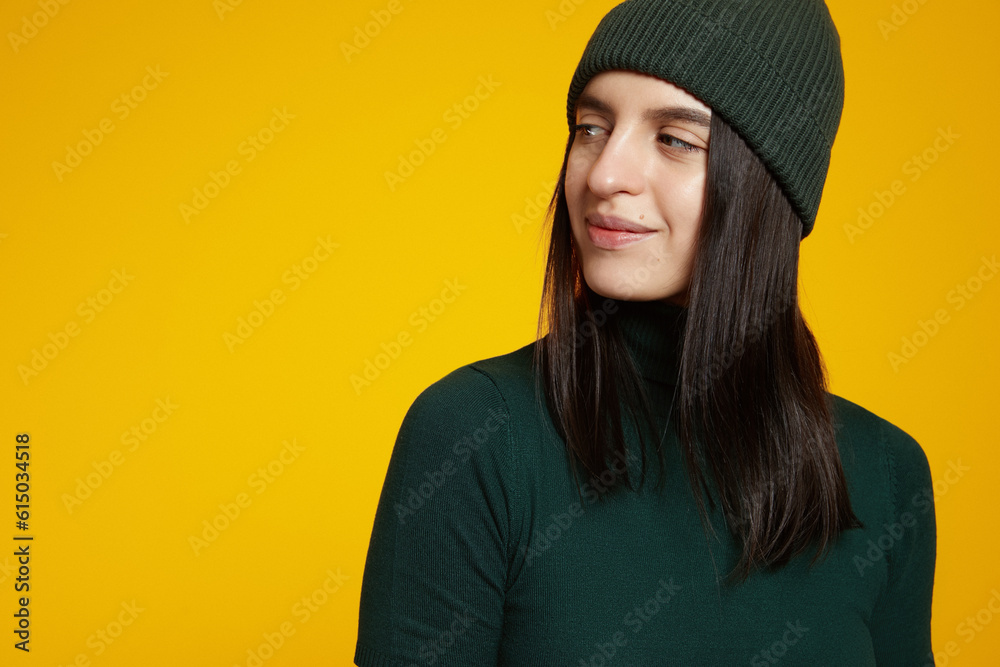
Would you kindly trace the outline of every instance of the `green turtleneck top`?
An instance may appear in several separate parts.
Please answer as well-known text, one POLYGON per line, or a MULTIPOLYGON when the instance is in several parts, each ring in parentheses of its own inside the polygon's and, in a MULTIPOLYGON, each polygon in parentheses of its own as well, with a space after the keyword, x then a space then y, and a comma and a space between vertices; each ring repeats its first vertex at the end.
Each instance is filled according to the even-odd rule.
MULTIPOLYGON (((656 492, 655 477, 637 489, 604 495, 597 479, 584 485, 582 499, 572 478, 563 441, 557 436, 549 414, 535 401, 531 345, 457 368, 424 390, 412 403, 399 430, 377 508, 362 584, 359 629, 354 662, 361 667, 472 666, 753 665, 908 666, 934 665, 929 629, 937 543, 931 472, 921 445, 900 428, 846 399, 831 394, 839 450, 853 510, 865 527, 845 531, 824 559, 809 568, 815 546, 775 572, 759 571, 732 587, 722 581, 740 555, 718 506, 709 513, 717 537, 705 537, 674 428, 664 438, 665 484, 656 492)), ((674 389, 682 307, 664 303, 615 300, 621 330, 655 405, 668 406, 674 389)), ((656 415, 661 428, 668 422, 665 408, 656 415)))

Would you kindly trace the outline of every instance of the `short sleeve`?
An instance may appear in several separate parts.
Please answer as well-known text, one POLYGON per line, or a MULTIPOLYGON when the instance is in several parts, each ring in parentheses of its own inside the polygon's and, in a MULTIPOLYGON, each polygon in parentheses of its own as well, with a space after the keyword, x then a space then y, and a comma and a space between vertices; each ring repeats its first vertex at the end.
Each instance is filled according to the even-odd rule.
POLYGON ((931 612, 936 556, 936 523, 932 477, 925 452, 911 436, 886 421, 883 425, 883 435, 888 455, 891 505, 887 522, 879 527, 879 548, 885 550, 888 569, 886 585, 875 606, 870 626, 878 666, 933 664, 931 640, 931 612))
POLYGON ((416 398, 404 418, 394 446, 376 512, 362 582, 358 637, 354 662, 361 667, 408 667, 412 665, 496 665, 501 633, 511 545, 511 527, 517 492, 507 406, 491 377, 470 366, 462 366, 430 386, 416 398))

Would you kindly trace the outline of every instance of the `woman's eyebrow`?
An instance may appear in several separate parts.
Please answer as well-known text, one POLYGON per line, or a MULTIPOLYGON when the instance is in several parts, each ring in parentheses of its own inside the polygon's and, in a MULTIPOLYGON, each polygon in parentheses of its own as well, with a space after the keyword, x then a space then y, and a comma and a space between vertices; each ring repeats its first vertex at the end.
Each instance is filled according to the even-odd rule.
POLYGON ((656 120, 662 122, 682 121, 691 123, 697 125, 706 129, 710 129, 711 118, 710 115, 701 110, 690 107, 679 107, 675 106, 656 109, 649 109, 642 114, 642 121, 656 120))
POLYGON ((590 94, 581 94, 577 103, 577 109, 587 108, 598 112, 610 115, 612 114, 612 110, 609 104, 598 98, 590 94))
MULTIPOLYGON (((646 110, 640 118, 645 122, 653 120, 663 122, 682 121, 691 123, 710 130, 710 115, 699 109, 688 107, 673 106, 646 110)), ((582 94, 578 101, 578 109, 585 108, 610 115, 614 112, 608 103, 590 94, 582 94)))

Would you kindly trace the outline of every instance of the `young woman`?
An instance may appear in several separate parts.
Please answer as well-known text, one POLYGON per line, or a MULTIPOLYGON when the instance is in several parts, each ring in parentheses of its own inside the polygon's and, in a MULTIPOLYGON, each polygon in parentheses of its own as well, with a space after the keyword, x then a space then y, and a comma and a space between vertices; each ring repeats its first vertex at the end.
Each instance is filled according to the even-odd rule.
POLYGON ((842 107, 844 83, 838 35, 823 0, 627 0, 607 14, 590 39, 571 82, 567 106, 570 135, 551 209, 552 226, 543 301, 547 333, 521 349, 456 369, 418 395, 401 425, 379 502, 364 574, 355 662, 359 665, 774 665, 933 665, 929 625, 937 540, 932 485, 926 454, 908 433, 850 401, 828 393, 821 356, 796 302, 799 243, 813 228, 842 107))

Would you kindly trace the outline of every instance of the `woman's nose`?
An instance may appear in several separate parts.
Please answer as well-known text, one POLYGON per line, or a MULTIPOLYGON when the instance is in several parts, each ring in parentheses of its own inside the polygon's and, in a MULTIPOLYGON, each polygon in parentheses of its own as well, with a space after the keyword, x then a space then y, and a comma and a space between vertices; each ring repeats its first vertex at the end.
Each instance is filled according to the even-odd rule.
POLYGON ((590 170, 588 177, 588 186, 598 196, 605 198, 620 192, 635 194, 641 190, 643 181, 643 158, 641 148, 635 145, 634 133, 615 127, 590 170))

